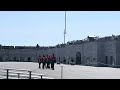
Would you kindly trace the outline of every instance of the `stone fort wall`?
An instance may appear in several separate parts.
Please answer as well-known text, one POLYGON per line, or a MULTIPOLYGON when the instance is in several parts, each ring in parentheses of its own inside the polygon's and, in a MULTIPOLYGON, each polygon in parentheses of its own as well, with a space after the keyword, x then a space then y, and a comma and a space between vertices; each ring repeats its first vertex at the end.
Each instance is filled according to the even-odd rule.
POLYGON ((37 59, 39 55, 50 55, 55 54, 55 55, 57 58, 57 62, 60 62, 68 64, 72 62, 76 64, 84 65, 88 65, 97 66, 105 64, 108 66, 120 65, 120 36, 110 36, 108 37, 99 38, 97 37, 87 37, 87 38, 83 40, 79 40, 70 42, 69 41, 66 45, 62 44, 50 47, 37 47, 31 46, 33 47, 17 46, 0 46, 0 61, 22 61, 20 62, 26 61, 30 61, 37 62, 37 59), (107 65, 108 64, 110 65, 107 65))

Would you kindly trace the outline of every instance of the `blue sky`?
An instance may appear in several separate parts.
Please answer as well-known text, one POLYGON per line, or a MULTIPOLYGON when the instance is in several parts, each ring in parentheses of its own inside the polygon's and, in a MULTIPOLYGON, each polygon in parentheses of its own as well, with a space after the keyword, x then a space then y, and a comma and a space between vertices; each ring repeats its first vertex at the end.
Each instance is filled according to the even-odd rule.
MULTIPOLYGON (((63 43, 64 41, 63 35, 64 29, 64 11, 0 11, 0 44, 5 45, 13 45, 32 46, 36 46, 36 44, 39 44, 41 46, 51 46, 55 45, 59 43, 63 43)), ((112 34, 117 35, 119 35, 120 33, 120 11, 67 11, 67 28, 66 41, 79 40, 86 38, 88 36, 93 36, 93 35, 102 37, 107 36, 111 36, 112 34)))

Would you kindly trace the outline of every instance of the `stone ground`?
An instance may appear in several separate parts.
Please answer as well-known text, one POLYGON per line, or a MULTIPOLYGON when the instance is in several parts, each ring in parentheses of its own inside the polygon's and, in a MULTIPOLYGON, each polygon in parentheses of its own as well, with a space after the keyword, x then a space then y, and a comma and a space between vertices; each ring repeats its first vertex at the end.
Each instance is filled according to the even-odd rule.
POLYGON ((31 70, 35 73, 44 74, 48 77, 54 78, 57 79, 61 79, 61 66, 63 66, 63 79, 120 79, 120 68, 116 68, 104 67, 96 67, 88 66, 72 65, 67 65, 59 64, 55 64, 55 70, 47 69, 39 69, 38 67, 38 63, 28 62, 0 62, 0 68, 7 68, 20 69, 24 69, 31 70))

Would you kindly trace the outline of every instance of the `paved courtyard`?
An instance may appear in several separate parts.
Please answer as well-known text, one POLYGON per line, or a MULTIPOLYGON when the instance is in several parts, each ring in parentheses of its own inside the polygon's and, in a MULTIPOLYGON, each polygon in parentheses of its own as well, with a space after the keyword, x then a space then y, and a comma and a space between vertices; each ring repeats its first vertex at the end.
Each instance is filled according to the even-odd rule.
POLYGON ((120 68, 116 68, 104 67, 95 67, 87 66, 73 65, 69 65, 55 64, 55 70, 47 69, 39 69, 38 67, 38 63, 28 62, 0 62, 0 68, 7 68, 20 69, 24 69, 31 70, 35 73, 44 74, 48 77, 54 78, 57 79, 61 79, 61 66, 63 66, 63 79, 120 79, 120 68))

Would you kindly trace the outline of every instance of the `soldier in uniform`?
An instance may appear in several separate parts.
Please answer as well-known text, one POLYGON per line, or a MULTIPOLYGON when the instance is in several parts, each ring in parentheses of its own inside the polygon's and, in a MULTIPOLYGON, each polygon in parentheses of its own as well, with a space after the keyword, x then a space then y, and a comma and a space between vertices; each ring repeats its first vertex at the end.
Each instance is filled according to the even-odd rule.
POLYGON ((42 58, 40 55, 38 59, 39 67, 40 68, 41 68, 42 58))
POLYGON ((51 69, 54 70, 54 65, 56 62, 56 56, 55 58, 54 53, 51 58, 51 69))
POLYGON ((45 64, 44 66, 47 70, 47 54, 44 58, 44 62, 45 64))
POLYGON ((43 64, 42 67, 44 70, 45 66, 45 56, 43 55, 42 59, 43 63, 42 61, 43 64))
POLYGON ((47 68, 50 69, 50 57, 51 56, 47 55, 47 68))

